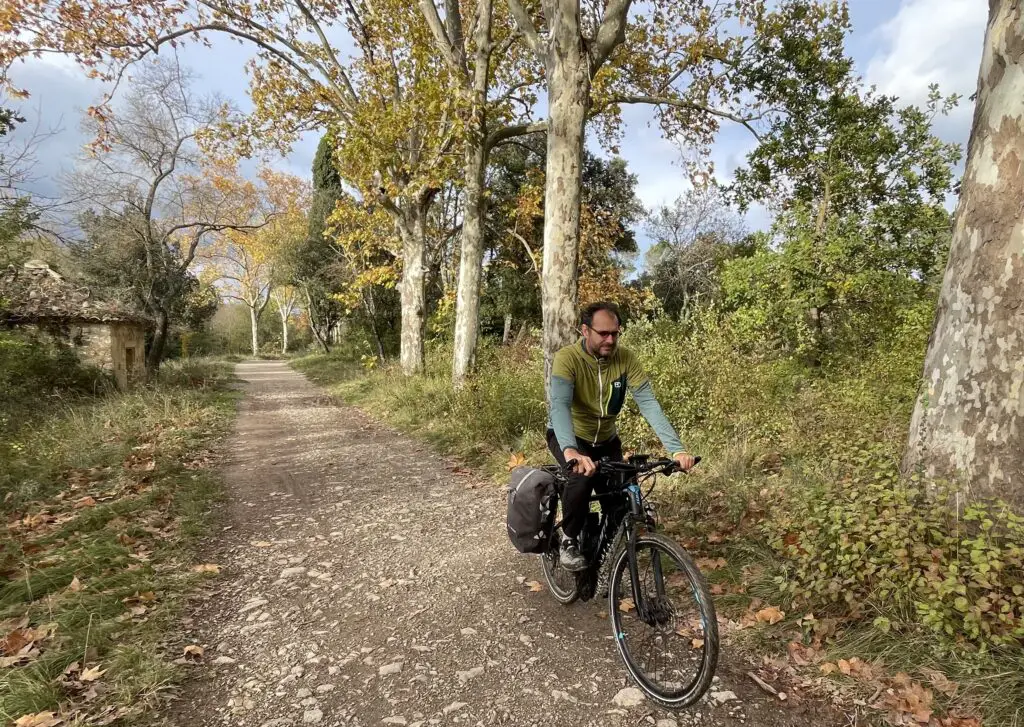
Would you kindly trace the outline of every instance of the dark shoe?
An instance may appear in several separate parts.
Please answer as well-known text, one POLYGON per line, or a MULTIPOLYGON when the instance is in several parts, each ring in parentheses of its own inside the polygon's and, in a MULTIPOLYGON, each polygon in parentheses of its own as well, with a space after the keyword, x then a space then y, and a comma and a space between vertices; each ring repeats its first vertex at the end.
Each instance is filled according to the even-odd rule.
POLYGON ((563 538, 560 547, 560 563, 562 567, 569 571, 578 571, 585 570, 588 566, 587 560, 580 552, 577 540, 570 538, 563 538))

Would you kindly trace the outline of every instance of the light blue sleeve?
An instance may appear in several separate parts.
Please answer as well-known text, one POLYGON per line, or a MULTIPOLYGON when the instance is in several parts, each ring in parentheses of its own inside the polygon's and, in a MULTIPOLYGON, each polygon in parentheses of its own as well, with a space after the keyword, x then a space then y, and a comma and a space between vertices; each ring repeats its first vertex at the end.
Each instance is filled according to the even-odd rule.
POLYGON ((631 390, 633 397, 636 402, 641 413, 652 428, 665 448, 672 456, 685 451, 677 433, 674 428, 668 420, 654 395, 653 389, 649 379, 631 390))
POLYGON ((568 448, 576 448, 577 444, 572 419, 571 408, 574 391, 574 385, 572 381, 559 376, 552 375, 550 382, 550 423, 562 451, 568 448))

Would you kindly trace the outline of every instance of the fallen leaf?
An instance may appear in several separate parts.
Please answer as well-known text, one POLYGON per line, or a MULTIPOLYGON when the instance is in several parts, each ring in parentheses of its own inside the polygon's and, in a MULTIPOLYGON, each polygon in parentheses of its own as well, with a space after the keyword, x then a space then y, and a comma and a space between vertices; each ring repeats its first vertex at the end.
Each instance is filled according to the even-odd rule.
POLYGON ((220 566, 215 564, 200 564, 202 565, 197 565, 192 568, 192 572, 219 574, 220 572, 220 566))
POLYGON ((695 560, 698 568, 703 571, 712 571, 727 567, 727 562, 725 558, 699 558, 695 560))
POLYGON ((820 669, 823 674, 828 675, 835 673, 839 670, 836 664, 831 662, 826 662, 821 665, 820 669))
POLYGON ((844 659, 840 659, 837 663, 838 668, 841 673, 847 676, 851 674, 852 670, 849 661, 844 659))
POLYGON ((184 647, 183 653, 186 659, 197 661, 201 660, 204 654, 204 650, 201 646, 195 645, 191 645, 184 647))
POLYGON ((511 455, 508 462, 508 470, 511 471, 517 467, 524 465, 526 462, 526 457, 522 452, 518 452, 511 455))
POLYGON ((633 600, 629 598, 625 598, 620 601, 619 605, 618 610, 623 613, 629 613, 630 611, 635 610, 635 605, 633 600))
POLYGON ((97 502, 92 496, 87 496, 82 498, 74 503, 74 508, 79 509, 88 508, 96 506, 97 502))
POLYGON ((699 649, 704 647, 705 641, 702 639, 696 638, 691 639, 691 646, 695 649, 699 649))
POLYGON ((714 595, 721 595, 725 593, 724 587, 720 584, 711 584, 710 592, 714 595))
POLYGON ((722 542, 724 540, 724 536, 719 533, 712 533, 707 536, 707 541, 713 544, 722 542))
POLYGON ((766 623, 773 625, 783 620, 785 613, 776 607, 771 606, 762 609, 756 612, 755 617, 757 622, 766 623))
POLYGON ((20 652, 34 640, 32 636, 34 632, 32 629, 23 627, 10 632, 0 643, 0 655, 7 656, 14 656, 20 652))
POLYGON ((80 580, 76 575, 73 579, 68 587, 70 591, 75 592, 79 592, 85 589, 80 580))
POLYGON ((806 666, 812 663, 816 660, 817 652, 812 648, 807 647, 797 641, 792 641, 787 644, 787 652, 791 661, 798 666, 806 666))
POLYGON ((527 581, 524 585, 528 586, 530 592, 539 592, 543 590, 543 585, 536 581, 527 581))
POLYGON ((14 723, 15 727, 53 727, 62 724, 63 720, 52 712, 41 712, 35 714, 25 715, 17 719, 14 723))
POLYGON ((79 678, 83 682, 92 682, 96 680, 104 674, 106 670, 101 670, 98 665, 84 670, 79 678))
POLYGON ((927 677, 929 682, 940 692, 947 696, 953 696, 958 690, 958 684, 948 679, 946 675, 934 669, 926 668, 922 668, 921 672, 927 677))
POLYGON ((133 617, 141 616, 145 614, 148 610, 146 606, 142 605, 131 606, 130 612, 133 617))

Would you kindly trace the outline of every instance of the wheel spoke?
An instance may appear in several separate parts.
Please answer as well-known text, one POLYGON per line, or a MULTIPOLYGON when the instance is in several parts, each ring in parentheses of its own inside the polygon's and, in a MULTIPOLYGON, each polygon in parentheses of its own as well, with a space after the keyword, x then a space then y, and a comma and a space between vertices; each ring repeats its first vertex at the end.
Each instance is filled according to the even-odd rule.
MULTIPOLYGON (((649 538, 637 546, 637 594, 633 590, 626 559, 616 571, 609 597, 615 599, 617 612, 624 599, 631 597, 636 608, 626 613, 616 613, 614 626, 619 635, 618 646, 630 670, 644 690, 657 699, 679 705, 692 703, 702 694, 710 680, 717 654, 717 642, 709 645, 705 625, 710 614, 705 614, 703 608, 712 608, 709 596, 705 595, 703 602, 694 596, 697 589, 706 594, 704 583, 692 584, 685 564, 667 547, 649 538), (642 605, 646 619, 639 618, 642 605)), ((717 641, 717 634, 709 636, 717 641)))

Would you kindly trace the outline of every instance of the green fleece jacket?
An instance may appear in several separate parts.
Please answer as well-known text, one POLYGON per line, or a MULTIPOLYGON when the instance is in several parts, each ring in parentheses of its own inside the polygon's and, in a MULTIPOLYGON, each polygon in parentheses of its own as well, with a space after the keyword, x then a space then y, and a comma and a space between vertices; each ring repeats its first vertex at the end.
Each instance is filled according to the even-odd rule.
POLYGON ((554 360, 550 387, 549 428, 553 429, 562 450, 577 447, 577 437, 589 444, 600 444, 616 436, 616 420, 624 404, 627 390, 632 394, 643 416, 651 426, 667 451, 673 455, 685 451, 677 433, 664 414, 654 395, 650 381, 634 354, 620 345, 608 359, 600 359, 589 353, 582 338, 577 343, 564 347, 557 352, 554 360))

